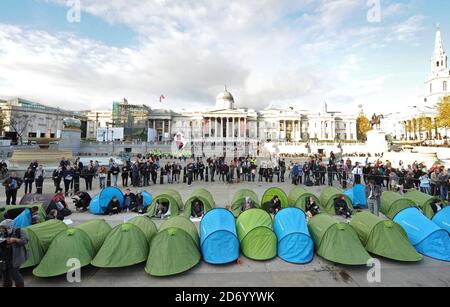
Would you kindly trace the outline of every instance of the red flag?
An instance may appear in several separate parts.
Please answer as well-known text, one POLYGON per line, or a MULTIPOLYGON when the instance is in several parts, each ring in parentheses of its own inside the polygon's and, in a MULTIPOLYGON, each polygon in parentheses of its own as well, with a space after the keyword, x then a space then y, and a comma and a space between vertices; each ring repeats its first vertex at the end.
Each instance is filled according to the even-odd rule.
POLYGON ((160 102, 161 104, 163 100, 166 99, 164 95, 161 95, 160 98, 160 102))

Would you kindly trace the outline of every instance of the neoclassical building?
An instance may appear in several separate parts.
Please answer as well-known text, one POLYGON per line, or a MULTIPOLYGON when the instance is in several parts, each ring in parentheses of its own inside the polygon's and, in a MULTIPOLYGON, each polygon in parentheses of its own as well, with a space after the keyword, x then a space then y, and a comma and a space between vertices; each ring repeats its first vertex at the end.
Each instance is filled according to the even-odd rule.
POLYGON ((185 138, 191 142, 193 152, 197 155, 214 156, 233 156, 256 155, 260 144, 268 142, 286 142, 293 143, 315 141, 329 141, 333 142, 356 141, 356 116, 328 111, 326 102, 319 112, 302 111, 292 108, 286 109, 270 107, 260 111, 246 108, 237 108, 232 94, 226 89, 217 95, 215 106, 207 110, 199 112, 176 112, 169 110, 157 109, 151 110, 149 120, 149 128, 154 130, 154 138, 149 141, 163 142, 172 140, 177 133, 181 133, 185 138))

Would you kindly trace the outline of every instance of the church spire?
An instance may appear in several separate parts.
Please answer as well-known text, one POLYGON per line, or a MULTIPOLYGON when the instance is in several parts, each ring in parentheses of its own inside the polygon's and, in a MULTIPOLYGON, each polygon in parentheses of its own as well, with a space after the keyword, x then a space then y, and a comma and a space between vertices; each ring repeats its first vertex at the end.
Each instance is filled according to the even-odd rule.
POLYGON ((447 70, 448 65, 447 60, 447 56, 444 50, 442 40, 440 25, 438 23, 437 26, 435 38, 435 43, 434 52, 431 64, 431 70, 432 74, 435 73, 439 73, 440 71, 447 70))

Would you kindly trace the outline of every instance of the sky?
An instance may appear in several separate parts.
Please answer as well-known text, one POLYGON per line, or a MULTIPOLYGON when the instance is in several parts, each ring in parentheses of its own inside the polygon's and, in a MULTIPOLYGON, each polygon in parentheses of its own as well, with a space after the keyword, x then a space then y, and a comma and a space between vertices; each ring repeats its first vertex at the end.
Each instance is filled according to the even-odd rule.
POLYGON ((0 97, 8 98, 19 97, 49 105, 73 110, 94 109, 100 110, 111 109, 112 102, 126 98, 129 103, 147 105, 153 108, 168 108, 178 110, 200 110, 214 105, 216 95, 226 86, 235 98, 237 106, 260 110, 270 106, 285 107, 315 111, 325 100, 333 111, 356 113, 360 104, 366 113, 400 111, 421 101, 433 51, 436 24, 440 23, 445 47, 450 48, 450 1, 442 0, 141 0, 0 0, 0 97), (158 101, 161 95, 166 97, 162 104, 158 101))

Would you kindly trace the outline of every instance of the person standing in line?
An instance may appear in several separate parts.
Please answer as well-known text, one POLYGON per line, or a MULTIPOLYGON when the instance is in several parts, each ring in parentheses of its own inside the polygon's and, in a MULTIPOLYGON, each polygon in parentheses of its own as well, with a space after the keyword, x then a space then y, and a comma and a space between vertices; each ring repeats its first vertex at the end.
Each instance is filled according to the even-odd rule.
POLYGON ((427 173, 424 172, 419 178, 420 182, 420 190, 422 193, 431 194, 431 182, 429 177, 427 173))
POLYGON ((431 174, 431 190, 432 196, 437 196, 440 194, 439 189, 440 191, 439 184, 439 173, 440 175, 439 169, 440 168, 436 167, 435 168, 431 174))
POLYGON ((379 216, 380 203, 382 191, 380 186, 376 184, 374 180, 369 180, 369 184, 365 187, 365 195, 367 200, 367 204, 369 209, 371 213, 377 216, 379 216))
POLYGON ((32 188, 34 180, 34 174, 31 168, 29 167, 25 173, 23 179, 24 184, 25 182, 25 194, 32 193, 32 188))
POLYGON ((20 188, 23 182, 17 175, 16 172, 11 172, 11 173, 10 177, 5 180, 2 185, 5 187, 6 201, 6 205, 16 205, 17 192, 20 188))
POLYGON ((354 177, 354 185, 362 184, 361 183, 361 177, 363 173, 359 163, 357 162, 353 170, 352 169, 352 173, 354 177))
POLYGON ((45 171, 42 164, 40 164, 36 170, 35 173, 35 174, 36 194, 42 194, 43 192, 43 186, 45 175, 45 171))
POLYGON ((62 178, 62 168, 60 165, 57 170, 56 168, 53 172, 52 177, 54 184, 55 189, 55 193, 60 189, 62 178))
POLYGON ((120 174, 120 169, 116 163, 114 162, 111 167, 110 170, 112 178, 112 185, 115 187, 117 187, 119 172, 120 174))
POLYGON ((121 174, 122 180, 122 186, 124 187, 128 187, 128 178, 130 174, 130 161, 125 161, 127 162, 123 165, 121 174))
POLYGON ((448 196, 449 187, 449 175, 445 170, 443 167, 442 170, 438 178, 439 179, 440 191, 440 199, 444 201, 447 200, 448 196))
POLYGON ((65 196, 68 196, 71 184, 72 184, 75 175, 74 171, 70 165, 66 165, 66 166, 62 173, 62 177, 64 182, 65 194, 65 196))

